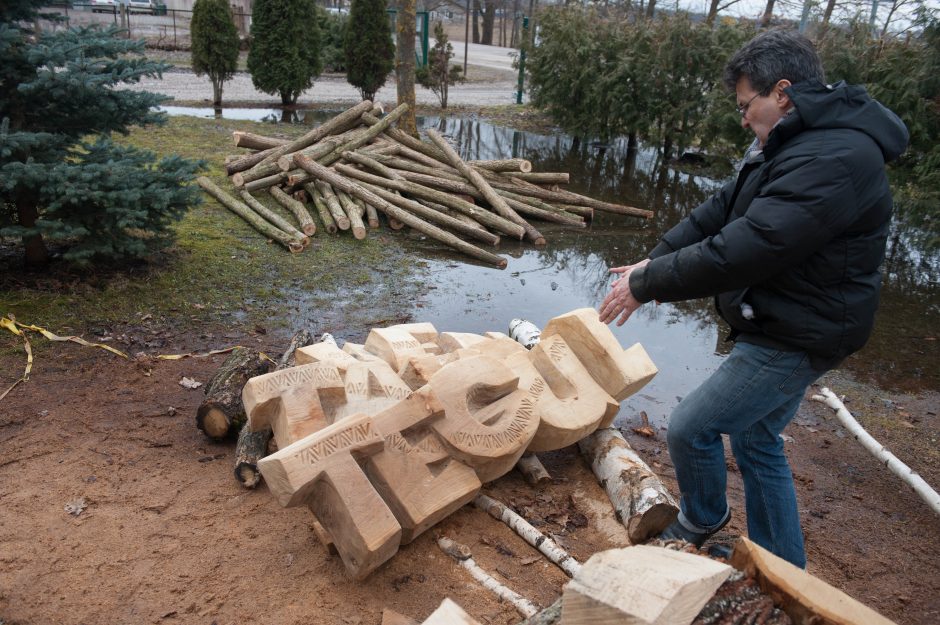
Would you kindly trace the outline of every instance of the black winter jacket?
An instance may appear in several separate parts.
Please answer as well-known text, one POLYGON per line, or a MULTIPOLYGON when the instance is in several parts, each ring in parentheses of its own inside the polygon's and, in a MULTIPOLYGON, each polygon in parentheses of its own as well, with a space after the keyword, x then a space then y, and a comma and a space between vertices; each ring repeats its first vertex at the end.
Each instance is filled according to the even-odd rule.
POLYGON ((807 351, 816 369, 827 370, 864 345, 871 333, 880 292, 882 262, 893 203, 884 165, 905 151, 909 135, 901 120, 858 86, 800 83, 785 90, 796 108, 770 132, 761 159, 744 166, 738 176, 667 233, 649 255, 652 262, 630 274, 630 290, 640 302, 655 300, 668 302, 715 295, 718 311, 732 328, 732 338, 791 351, 807 351), (754 314, 749 320, 742 313, 741 303, 749 304, 754 314))

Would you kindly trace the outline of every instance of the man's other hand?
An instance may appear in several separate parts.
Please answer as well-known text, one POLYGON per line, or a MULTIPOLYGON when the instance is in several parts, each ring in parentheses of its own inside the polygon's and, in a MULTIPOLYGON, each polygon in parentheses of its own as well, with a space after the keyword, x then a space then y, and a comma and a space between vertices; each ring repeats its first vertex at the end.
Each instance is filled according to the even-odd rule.
POLYGON ((610 272, 620 276, 612 283, 610 292, 606 296, 599 309, 599 317, 602 322, 608 324, 619 316, 618 326, 623 325, 636 309, 642 305, 632 294, 629 284, 629 276, 632 271, 649 263, 651 259, 646 259, 633 265, 610 268, 610 272))

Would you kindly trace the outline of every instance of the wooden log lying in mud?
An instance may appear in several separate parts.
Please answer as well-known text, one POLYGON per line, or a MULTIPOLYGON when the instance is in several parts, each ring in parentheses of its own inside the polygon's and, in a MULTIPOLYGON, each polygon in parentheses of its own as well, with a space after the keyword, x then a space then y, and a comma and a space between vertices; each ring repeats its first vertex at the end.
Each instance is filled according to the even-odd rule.
POLYGON ((604 487, 614 507, 617 518, 626 527, 632 544, 642 542, 662 531, 675 519, 678 513, 678 504, 656 475, 636 453, 616 428, 602 428, 581 440, 578 445, 584 458, 590 465, 598 480, 604 487))
POLYGON ((200 403, 196 413, 196 427, 214 440, 223 440, 239 430, 246 420, 245 412, 241 399, 241 391, 248 379, 267 372, 268 366, 256 350, 239 347, 231 352, 206 385, 205 390, 205 399, 200 403))
POLYGON ((246 221, 261 233, 285 246, 293 253, 300 253, 303 249, 303 244, 283 231, 275 227, 242 202, 225 192, 207 178, 203 176, 197 179, 197 184, 221 203, 246 221))
MULTIPOLYGON (((272 436, 271 428, 252 432, 245 421, 241 428, 236 446, 234 472, 236 478, 245 488, 255 488, 260 481, 261 477, 257 464, 259 460, 267 454, 268 444, 272 436)), ((276 365, 275 370, 280 370, 293 366, 295 353, 297 349, 314 343, 314 333, 305 327, 294 334, 289 344, 276 365)), ((241 389, 239 389, 239 403, 241 403, 241 389)))

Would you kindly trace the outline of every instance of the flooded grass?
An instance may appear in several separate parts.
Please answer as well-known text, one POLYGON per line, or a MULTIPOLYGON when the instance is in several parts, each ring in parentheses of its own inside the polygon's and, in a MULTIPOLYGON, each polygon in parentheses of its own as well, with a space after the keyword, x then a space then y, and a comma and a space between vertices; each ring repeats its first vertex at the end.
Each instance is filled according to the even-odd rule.
MULTIPOLYGON (((682 171, 660 161, 654 150, 627 152, 624 141, 601 145, 582 144, 560 133, 524 131, 510 125, 515 109, 506 109, 495 125, 464 116, 419 118, 420 127, 435 127, 450 138, 464 158, 528 157, 536 171, 565 171, 571 173, 571 191, 656 211, 652 221, 599 213, 589 228, 575 231, 538 223, 549 242, 543 249, 504 239, 497 251, 510 261, 506 271, 469 263, 417 233, 372 230, 364 241, 318 233, 307 251, 295 256, 268 241, 212 199, 192 209, 176 228, 177 244, 141 265, 80 275, 60 267, 36 276, 6 269, 17 266, 16 246, 0 247, 0 312, 11 312, 24 321, 75 332, 134 323, 149 315, 167 325, 263 328, 287 332, 303 323, 345 339, 362 341, 370 327, 416 320, 432 321, 440 331, 506 331, 510 319, 523 316, 542 326, 553 316, 581 307, 597 307, 609 287, 609 268, 642 259, 662 235, 723 182, 696 171, 682 171)), ((845 368, 888 389, 938 389, 940 306, 936 263, 895 242, 889 248, 882 307, 870 345, 846 361, 845 368)), ((641 342, 661 371, 652 384, 623 404, 622 416, 645 411, 655 424, 662 424, 674 401, 713 371, 729 348, 709 299, 667 305, 642 307, 623 327, 611 327, 623 346, 641 342)), ((126 141, 159 153, 207 159, 207 175, 227 188, 222 165, 224 155, 232 152, 231 132, 238 129, 285 137, 296 136, 337 111, 319 110, 303 114, 303 123, 282 123, 278 114, 261 121, 173 116, 164 128, 135 129, 126 141)))

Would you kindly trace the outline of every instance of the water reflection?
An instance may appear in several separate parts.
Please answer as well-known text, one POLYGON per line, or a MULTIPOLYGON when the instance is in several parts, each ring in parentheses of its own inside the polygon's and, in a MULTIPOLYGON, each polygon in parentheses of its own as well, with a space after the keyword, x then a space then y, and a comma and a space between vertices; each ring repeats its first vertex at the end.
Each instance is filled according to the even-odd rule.
MULTIPOLYGON (((629 150, 625 138, 602 146, 579 142, 561 133, 543 134, 524 132, 467 118, 418 118, 419 129, 433 127, 452 139, 462 157, 469 159, 520 157, 531 160, 535 171, 567 171, 571 177, 570 189, 597 198, 654 210, 656 216, 649 222, 598 212, 589 229, 574 231, 538 224, 550 243, 542 249, 504 239, 498 253, 510 257, 508 270, 501 271, 456 259, 431 242, 426 242, 431 273, 428 295, 411 310, 414 319, 431 321, 441 330, 476 332, 506 329, 509 319, 524 316, 542 326, 549 318, 578 307, 598 307, 609 285, 608 268, 642 259, 666 229, 678 222, 722 184, 723 180, 681 171, 662 161, 655 149, 629 150)), ((896 225, 888 245, 881 310, 870 343, 843 366, 886 387, 906 389, 940 389, 940 347, 937 334, 940 323, 940 296, 937 279, 940 274, 940 257, 918 249, 914 237, 896 225)), ((645 305, 626 325, 612 330, 624 346, 640 341, 660 368, 660 374, 640 395, 625 402, 621 415, 633 416, 641 409, 661 423, 678 399, 713 371, 729 347, 723 340, 725 331, 708 299, 667 305, 645 305)), ((281 109, 224 109, 223 117, 284 123, 285 119, 313 124, 335 115, 340 110, 292 111, 286 119, 281 109)), ((212 109, 163 108, 172 114, 216 114, 212 109)))
MULTIPOLYGON (((599 212, 589 230, 576 232, 539 226, 550 242, 543 250, 522 246, 523 253, 504 272, 460 263, 432 263, 434 291, 413 316, 434 322, 439 328, 478 332, 494 329, 504 331, 510 318, 522 316, 542 325, 551 317, 581 306, 597 307, 609 288, 608 268, 642 259, 664 232, 720 187, 724 180, 683 172, 663 163, 655 149, 629 150, 625 138, 603 146, 580 143, 562 133, 550 135, 522 132, 469 119, 419 119, 419 127, 434 127, 454 141, 462 157, 469 159, 520 157, 531 160, 535 171, 569 171, 571 178, 570 189, 593 197, 655 210, 655 218, 647 222, 599 212)), ((935 332, 940 325, 940 295, 937 291, 938 259, 917 249, 909 237, 895 227, 886 258, 882 307, 870 345, 848 360, 844 366, 887 387, 910 390, 940 388, 940 350, 935 332)), ((624 346, 640 341, 660 368, 660 374, 641 394, 625 402, 620 416, 635 416, 640 409, 660 424, 679 398, 711 373, 730 347, 710 300, 699 300, 642 308, 623 327, 612 330, 624 346)))

